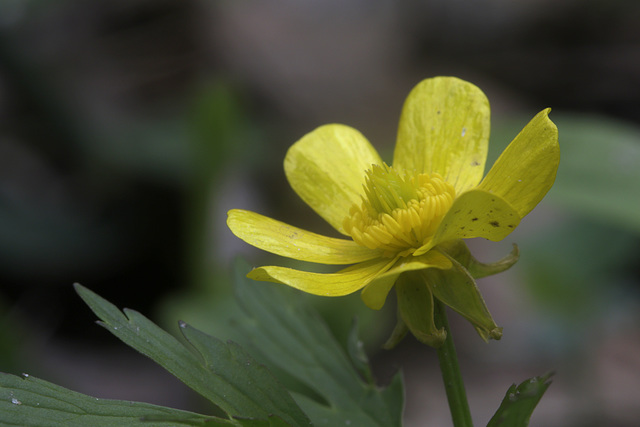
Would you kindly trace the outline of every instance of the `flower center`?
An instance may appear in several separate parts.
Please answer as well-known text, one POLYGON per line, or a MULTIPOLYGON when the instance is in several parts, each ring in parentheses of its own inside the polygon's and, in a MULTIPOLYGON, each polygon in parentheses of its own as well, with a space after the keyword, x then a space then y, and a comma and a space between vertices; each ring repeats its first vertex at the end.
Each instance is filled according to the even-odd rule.
POLYGON ((384 163, 383 165, 374 165, 366 173, 364 188, 365 195, 360 206, 354 203, 343 223, 345 231, 359 244, 372 249, 382 249, 385 255, 391 257, 397 254, 408 255, 426 243, 432 237, 445 214, 449 209, 455 197, 455 191, 452 185, 448 183, 439 175, 401 173, 384 163))

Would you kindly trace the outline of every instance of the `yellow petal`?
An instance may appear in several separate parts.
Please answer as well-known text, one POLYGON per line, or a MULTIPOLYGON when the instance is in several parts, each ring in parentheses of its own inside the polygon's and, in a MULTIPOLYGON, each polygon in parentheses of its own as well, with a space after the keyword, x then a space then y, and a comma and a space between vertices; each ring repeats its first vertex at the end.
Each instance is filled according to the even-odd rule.
POLYGON ((465 192, 456 199, 440 224, 432 240, 413 254, 419 254, 441 243, 464 238, 482 237, 494 241, 499 241, 512 232, 520 222, 520 218, 517 212, 504 200, 498 196, 483 190, 476 189, 465 192))
POLYGON ((448 257, 435 250, 416 257, 412 256, 400 258, 394 266, 384 273, 379 275, 366 286, 362 292, 361 297, 366 305, 371 308, 377 310, 382 308, 389 292, 398 278, 399 275, 405 272, 432 268, 447 269, 452 267, 452 264, 448 257))
POLYGON ((478 187, 500 196, 516 209, 521 218, 528 214, 542 199, 554 183, 560 158, 557 126, 547 117, 551 109, 546 109, 537 114, 514 139, 501 155, 478 187))
POLYGON ((365 172, 373 164, 382 164, 381 159, 376 151, 362 134, 354 129, 343 125, 333 124, 320 127, 307 134, 290 148, 285 158, 284 164, 285 172, 291 186, 303 200, 338 231, 345 234, 342 224, 353 204, 361 202, 362 186, 365 181, 365 172))
POLYGON ((420 173, 438 173, 455 187, 457 194, 477 185, 483 177, 487 153, 490 128, 490 110, 487 98, 479 88, 465 81, 451 77, 437 77, 422 81, 410 93, 403 107, 399 127, 397 143, 394 154, 393 166, 416 171, 420 173))
POLYGON ((254 269, 246 276, 254 280, 274 282, 287 285, 305 292, 322 296, 345 296, 362 288, 378 275, 390 268, 394 261, 389 259, 377 259, 349 267, 338 272, 325 274, 308 272, 277 266, 267 266, 254 269))
POLYGON ((352 264, 373 259, 381 256, 379 251, 369 249, 358 244, 351 240, 338 239, 319 235, 249 211, 233 209, 228 212, 227 225, 236 236, 253 246, 275 254, 299 260, 325 264, 352 264))

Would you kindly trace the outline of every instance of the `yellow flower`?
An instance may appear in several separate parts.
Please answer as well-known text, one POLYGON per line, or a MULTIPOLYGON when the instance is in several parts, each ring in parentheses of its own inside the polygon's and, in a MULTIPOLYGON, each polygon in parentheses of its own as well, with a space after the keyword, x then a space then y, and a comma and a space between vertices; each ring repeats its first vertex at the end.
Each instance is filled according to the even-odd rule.
POLYGON ((400 329, 407 328, 421 341, 437 347, 444 339, 444 331, 437 329, 433 322, 434 297, 468 319, 484 339, 501 337, 501 332, 490 315, 473 279, 505 270, 517 260, 517 248, 510 256, 495 264, 481 264, 472 257, 462 239, 480 237, 498 242, 512 232, 519 223, 541 200, 553 184, 559 162, 558 129, 548 118, 549 108, 537 114, 513 140, 483 179, 490 128, 490 108, 485 94, 474 85, 453 77, 438 77, 422 81, 410 93, 403 107, 392 165, 385 164, 365 137, 355 129, 337 124, 324 125, 304 136, 289 149, 284 161, 286 175, 294 191, 316 212, 346 238, 325 237, 245 210, 229 210, 227 224, 234 234, 251 245, 285 257, 317 263, 349 266, 334 273, 325 274, 308 272, 277 266, 258 267, 249 273, 248 278, 285 284, 309 293, 326 296, 343 296, 362 289, 361 296, 366 305, 374 309, 382 307, 391 288, 395 285, 398 298, 400 329))

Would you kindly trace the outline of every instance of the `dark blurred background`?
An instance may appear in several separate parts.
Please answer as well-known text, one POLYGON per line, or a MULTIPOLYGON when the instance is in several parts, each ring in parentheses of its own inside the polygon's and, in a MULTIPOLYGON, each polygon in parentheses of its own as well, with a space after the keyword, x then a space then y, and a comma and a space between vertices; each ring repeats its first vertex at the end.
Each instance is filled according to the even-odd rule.
MULTIPOLYGON (((435 75, 456 75, 483 88, 493 107, 490 163, 535 113, 549 106, 560 131, 562 160, 555 188, 517 230, 502 243, 470 242, 481 261, 494 261, 509 252, 512 241, 519 244, 523 258, 511 271, 479 282, 488 305, 505 332, 502 341, 484 344, 466 323, 452 318, 473 413, 479 426, 487 422, 510 384, 555 369, 555 380, 532 419, 531 426, 636 426, 640 421, 640 297, 639 292, 640 176, 640 3, 633 0, 507 0, 396 2, 385 0, 341 2, 158 0, 3 0, 0 4, 0 371, 26 372, 93 396, 137 400, 189 409, 201 408, 202 403, 171 377, 100 329, 70 285, 78 281, 121 307, 135 308, 171 330, 179 318, 217 336, 225 336, 230 294, 229 261, 241 253, 254 265, 271 258, 235 239, 224 225, 228 208, 251 209, 318 232, 332 233, 289 189, 281 165, 287 148, 305 133, 322 124, 338 121, 360 129, 389 162, 402 102, 416 82, 435 75)), ((363 331, 382 384, 397 367, 406 371, 407 393, 406 426, 450 425, 434 352, 408 339, 391 353, 378 350, 393 322, 393 306, 377 314, 364 309, 357 296, 317 303, 340 338, 355 311, 365 318, 363 331)))

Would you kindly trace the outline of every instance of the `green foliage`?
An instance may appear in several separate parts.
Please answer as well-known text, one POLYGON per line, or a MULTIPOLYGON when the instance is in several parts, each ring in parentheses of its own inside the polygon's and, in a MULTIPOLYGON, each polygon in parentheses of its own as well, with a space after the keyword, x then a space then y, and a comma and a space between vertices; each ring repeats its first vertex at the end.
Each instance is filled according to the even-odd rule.
POLYGON ((509 388, 498 410, 486 426, 488 427, 524 427, 528 426, 531 415, 536 406, 551 383, 549 380, 552 374, 546 374, 546 375, 535 377, 523 382, 517 386, 514 384, 509 388))
MULTIPOLYGON (((164 425, 265 427, 354 425, 389 427, 402 426, 403 394, 403 377, 398 373, 386 389, 375 385, 369 364, 357 335, 357 322, 353 327, 347 344, 348 352, 341 347, 317 313, 306 304, 299 293, 287 288, 253 282, 243 276, 248 267, 243 261, 235 264, 235 291, 242 315, 236 321, 238 336, 268 368, 258 363, 239 345, 231 341, 224 343, 180 321, 180 330, 189 345, 182 343, 136 311, 118 308, 84 287, 76 285, 77 292, 100 319, 99 323, 124 342, 152 359, 221 409, 229 418, 220 418, 143 403, 93 398, 30 376, 0 375, 0 424, 34 426, 113 426, 164 425), (271 371, 281 374, 282 382, 272 376, 271 371), (291 392, 283 387, 283 383, 293 384, 291 392)), ((511 387, 488 427, 526 427, 533 410, 550 383, 547 374, 511 387)))
MULTIPOLYGON (((381 389, 363 379, 354 368, 352 362, 324 323, 320 321, 316 312, 302 304, 297 292, 290 292, 288 288, 280 289, 269 284, 253 282, 244 276, 248 266, 243 262, 238 262, 235 267, 236 297, 246 316, 238 320, 238 327, 249 339, 255 354, 267 365, 287 374, 312 393, 296 393, 295 399, 316 426, 329 425, 383 426, 387 427, 400 426, 403 407, 403 383, 401 375, 397 374, 386 389, 381 389)), ((359 347, 352 333, 350 347, 353 351, 359 347)), ((354 357, 361 360, 359 364, 362 370, 362 352, 354 357)))
POLYGON ((180 328, 183 335, 196 351, 191 350, 136 311, 127 309, 122 312, 115 306, 84 287, 76 285, 77 292, 101 320, 100 324, 128 345, 151 358, 194 390, 218 406, 231 417, 244 417, 267 419, 271 415, 278 415, 294 426, 309 425, 308 420, 295 403, 288 393, 266 369, 258 364, 235 343, 224 343, 199 331, 181 322, 180 328))
POLYGON ((121 310, 86 288, 76 284, 76 291, 100 319, 98 323, 125 343, 155 361, 222 410, 229 418, 219 418, 143 403, 93 398, 30 376, 0 375, 0 424, 32 426, 136 426, 140 425, 167 426, 192 425, 259 427, 277 427, 298 426, 347 424, 369 426, 400 426, 403 406, 403 385, 401 376, 397 374, 388 388, 381 389, 374 385, 370 367, 354 329, 348 344, 352 360, 335 339, 317 313, 301 302, 301 296, 281 287, 253 282, 243 277, 249 266, 238 262, 235 269, 237 297, 246 316, 237 325, 242 332, 237 338, 244 341, 272 368, 302 385, 309 393, 296 393, 294 398, 268 368, 256 362, 240 345, 230 341, 225 343, 180 321, 180 330, 188 344, 184 344, 136 311, 127 309, 121 310), (358 371, 365 375, 366 381, 361 378, 358 371))
MULTIPOLYGON (((154 420, 153 426, 204 425, 208 418, 198 414, 142 403, 126 401, 99 399, 84 395, 27 375, 21 377, 8 374, 0 374, 0 424, 22 426, 132 426, 149 425, 148 420, 154 420)), ((223 419, 218 422, 211 421, 206 425, 217 426, 225 426, 231 424, 223 419)))

